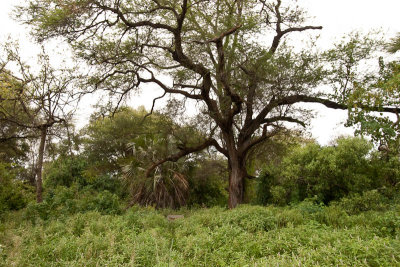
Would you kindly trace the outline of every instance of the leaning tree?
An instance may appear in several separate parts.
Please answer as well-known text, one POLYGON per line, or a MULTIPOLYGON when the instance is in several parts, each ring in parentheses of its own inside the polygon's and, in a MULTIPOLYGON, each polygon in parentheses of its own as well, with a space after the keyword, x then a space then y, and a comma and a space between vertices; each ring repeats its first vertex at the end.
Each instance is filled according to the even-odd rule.
MULTIPOLYGON (((313 48, 307 49, 306 45, 290 47, 286 41, 289 35, 306 34, 323 28, 306 24, 307 14, 295 1, 270 0, 57 0, 30 0, 28 5, 20 7, 17 12, 19 19, 33 26, 33 33, 40 42, 55 37, 61 37, 68 41, 76 54, 88 64, 91 74, 88 80, 91 86, 89 90, 106 90, 116 105, 132 91, 147 87, 142 85, 150 84, 163 90, 165 94, 153 100, 153 107, 157 99, 166 96, 173 100, 191 101, 198 111, 198 122, 209 122, 208 134, 196 144, 179 144, 179 152, 152 164, 146 172, 149 177, 157 167, 167 161, 175 161, 187 155, 212 147, 227 157, 229 169, 229 208, 233 208, 243 201, 245 178, 250 176, 246 169, 246 159, 250 151, 282 130, 288 122, 304 126, 310 114, 299 103, 319 103, 333 109, 348 109, 347 100, 356 82, 351 74, 329 80, 340 87, 336 92, 343 95, 318 93, 319 86, 328 80, 326 75, 334 73, 324 69, 321 56, 313 48)), ((397 105, 385 106, 381 103, 377 106, 369 107, 369 111, 395 112, 399 110, 397 105)), ((357 60, 350 61, 351 65, 357 65, 357 60)), ((175 105, 176 110, 184 106, 175 105)), ((358 108, 365 107, 361 102, 358 108)), ((351 53, 346 55, 351 58, 351 53)))

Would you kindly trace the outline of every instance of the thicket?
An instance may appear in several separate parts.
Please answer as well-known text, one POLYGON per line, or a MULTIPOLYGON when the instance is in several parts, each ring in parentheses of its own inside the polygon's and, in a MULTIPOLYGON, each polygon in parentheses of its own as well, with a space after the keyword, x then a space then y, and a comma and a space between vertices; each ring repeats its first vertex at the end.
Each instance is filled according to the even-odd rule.
MULTIPOLYGON (((202 153, 195 157, 188 157, 156 169, 154 175, 147 177, 144 172, 154 162, 168 155, 177 145, 193 141, 200 133, 190 128, 177 125, 167 116, 156 114, 143 120, 146 111, 142 109, 135 110, 123 107, 113 118, 93 118, 78 136, 60 142, 47 148, 49 156, 45 164, 43 174, 44 198, 41 204, 28 203, 34 199, 32 193, 34 189, 30 184, 30 177, 26 177, 30 169, 35 170, 35 166, 26 161, 15 163, 8 163, 2 158, 0 162, 0 211, 17 210, 27 206, 28 213, 37 214, 44 219, 52 215, 69 214, 81 211, 96 210, 104 213, 117 212, 134 204, 148 205, 160 208, 177 208, 181 206, 198 207, 209 207, 217 205, 225 205, 227 201, 227 164, 217 156, 206 153, 202 153), (86 204, 78 204, 80 198, 86 198, 86 204)), ((29 154, 29 149, 25 146, 24 154, 29 154)), ((13 148, 18 148, 18 143, 13 143, 13 148)))
MULTIPOLYGON (((151 205, 160 208, 177 208, 187 205, 191 206, 196 205, 212 206, 218 204, 225 204, 227 197, 225 189, 227 182, 226 164, 217 157, 203 153, 196 156, 186 157, 174 162, 167 162, 161 166, 157 167, 151 175, 147 175, 146 171, 154 163, 178 151, 179 147, 194 143, 201 136, 201 132, 192 127, 175 124, 170 117, 157 113, 145 118, 147 111, 142 108, 135 110, 128 108, 123 108, 117 112, 113 118, 95 119, 84 129, 82 141, 83 149, 81 155, 85 158, 87 163, 83 171, 84 176, 97 181, 101 177, 108 177, 112 181, 120 183, 131 204, 151 205)), ((114 191, 108 187, 108 191, 114 191)))
MULTIPOLYGON (((144 109, 121 108, 113 118, 93 118, 86 128, 73 138, 73 143, 61 142, 56 146, 51 147, 51 153, 45 165, 43 178, 44 182, 44 200, 42 204, 28 204, 32 197, 33 189, 24 175, 28 173, 23 161, 7 164, 3 157, 0 167, 0 211, 17 210, 27 206, 27 214, 37 214, 33 217, 46 218, 63 214, 69 215, 79 212, 98 211, 104 214, 120 213, 124 209, 136 204, 158 208, 207 207, 227 204, 227 181, 228 173, 225 161, 211 152, 206 152, 157 167, 152 175, 146 176, 146 170, 151 164, 175 151, 178 147, 194 141, 202 133, 194 128, 176 124, 167 115, 155 114, 143 120, 146 113, 144 109)), ((304 138, 297 132, 289 132, 266 142, 261 150, 253 151, 248 160, 248 173, 255 173, 262 170, 259 176, 246 182, 246 199, 249 203, 265 205, 273 204, 280 206, 302 202, 308 198, 327 205, 333 201, 362 198, 366 192, 378 192, 387 199, 394 200, 397 196, 400 178, 400 161, 398 154, 375 150, 371 142, 357 137, 339 138, 331 146, 322 146, 304 138)), ((13 147, 17 148, 17 142, 13 147)))
MULTIPOLYGON (((111 205, 121 209, 137 203, 157 207, 179 208, 179 206, 197 207, 211 207, 217 205, 225 205, 227 198, 227 169, 223 160, 216 158, 199 157, 167 166, 173 174, 181 173, 180 179, 184 179, 187 187, 184 193, 184 202, 179 205, 163 200, 158 200, 169 205, 157 205, 157 201, 141 202, 132 202, 132 193, 138 192, 134 187, 142 183, 150 197, 157 198, 157 183, 165 183, 162 179, 171 179, 167 176, 145 177, 141 171, 146 165, 134 160, 135 155, 118 156, 121 151, 110 153, 107 159, 111 158, 117 162, 130 162, 131 176, 124 176, 123 163, 112 168, 98 169, 99 161, 93 160, 94 154, 102 153, 103 148, 109 149, 108 145, 92 147, 99 140, 88 134, 82 142, 84 148, 79 154, 63 154, 46 164, 44 178, 45 197, 43 205, 30 204, 28 209, 37 214, 42 209, 50 212, 62 203, 69 203, 66 214, 90 210, 107 211, 111 205), (85 195, 92 196, 92 205, 82 206, 67 202, 85 195), (104 203, 100 201, 106 194, 112 203, 104 203), (132 166, 136 164, 137 173, 132 173, 132 166), (91 142, 91 150, 87 148, 86 143, 91 142), (64 200, 57 200, 55 205, 52 198, 59 198, 64 200)), ((290 144, 291 149, 270 161, 266 160, 262 173, 247 186, 247 198, 250 203, 265 205, 272 204, 280 206, 300 202, 306 199, 312 199, 325 204, 350 197, 355 198, 360 197, 366 192, 376 190, 388 199, 396 199, 400 178, 400 163, 399 158, 375 150, 369 141, 359 138, 339 138, 334 145, 324 147, 312 142, 290 144)), ((0 165, 1 178, 0 195, 1 211, 17 210, 25 207, 32 198, 33 188, 18 178, 21 167, 12 167, 10 163, 0 165)), ((174 188, 165 188, 165 193, 174 194, 174 188)), ((260 166, 262 162, 259 157, 255 166, 260 166)))
POLYGON ((350 138, 339 138, 333 146, 322 146, 313 142, 305 145, 299 146, 283 157, 280 164, 268 164, 260 175, 257 187, 257 201, 261 204, 269 204, 284 205, 294 202, 299 202, 309 198, 314 198, 318 201, 327 204, 332 201, 336 201, 342 198, 354 195, 360 195, 369 190, 378 189, 393 197, 396 196, 394 192, 400 181, 400 160, 398 155, 392 155, 374 150, 370 142, 361 138, 354 137, 350 138))
MULTIPOLYGON (((136 206, 120 214, 85 210, 67 214, 62 211, 56 216, 42 217, 30 213, 28 221, 24 217, 29 209, 17 212, 9 213, 0 226, 0 265, 5 266, 158 266, 263 266, 268 265, 291 266, 295 265, 308 266, 394 266, 400 265, 400 257, 398 253, 400 246, 400 205, 393 202, 381 202, 386 198, 376 191, 369 191, 357 197, 349 198, 327 206, 309 199, 296 205, 284 207, 243 205, 234 210, 218 207, 207 209, 181 209, 177 213, 184 214, 185 218, 170 222, 165 217, 173 211, 167 210, 156 210, 151 207, 144 208, 136 206)), ((79 199, 78 207, 87 200, 79 199)), ((58 196, 66 193, 58 192, 58 196)))
POLYGON ((33 189, 16 178, 19 171, 19 169, 15 167, 8 163, 2 163, 0 160, 0 216, 5 212, 9 210, 17 210, 21 209, 25 207, 29 201, 33 199, 33 189))
MULTIPOLYGON (((54 150, 56 157, 48 160, 44 169, 44 198, 42 203, 34 203, 34 189, 20 179, 24 176, 23 166, 9 163, 0 164, 0 266, 92 266, 103 265, 126 266, 242 266, 250 265, 359 266, 395 266, 400 264, 398 253, 400 249, 400 192, 399 159, 396 155, 378 151, 366 140, 359 138, 339 138, 332 146, 322 146, 294 135, 290 143, 280 139, 272 140, 262 150, 254 154, 248 167, 249 172, 255 173, 264 166, 260 175, 247 184, 247 201, 265 206, 243 205, 233 211, 225 209, 227 198, 227 168, 225 162, 214 155, 205 153, 163 166, 170 169, 156 171, 157 175, 145 181, 144 168, 159 155, 166 152, 169 144, 183 142, 185 136, 197 134, 173 124, 161 116, 140 128, 138 111, 126 109, 116 114, 114 119, 94 120, 75 141, 76 150, 68 152, 61 143, 54 150), (177 173, 186 181, 185 202, 180 206, 162 199, 166 206, 157 205, 157 201, 132 203, 132 194, 137 193, 132 187, 143 184, 149 197, 157 197, 157 185, 177 173), (167 214, 183 214, 184 218, 170 223, 166 218, 167 214), (160 125, 169 131, 156 131, 160 125), (117 132, 122 123, 124 129, 117 132), (122 136, 113 139, 113 134, 122 136), (136 204, 148 205, 143 208, 136 204)), ((164 193, 172 194, 174 189, 165 187, 164 193)))

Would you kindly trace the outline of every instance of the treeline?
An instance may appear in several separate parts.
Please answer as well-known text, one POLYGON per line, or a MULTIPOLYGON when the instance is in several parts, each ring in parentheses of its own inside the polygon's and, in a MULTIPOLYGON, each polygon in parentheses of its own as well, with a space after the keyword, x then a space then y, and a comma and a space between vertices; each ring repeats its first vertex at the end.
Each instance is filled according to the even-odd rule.
MULTIPOLYGON (((151 116, 145 117, 147 113, 144 109, 121 108, 114 116, 105 118, 93 116, 89 124, 76 135, 70 135, 58 142, 48 142, 43 174, 44 202, 37 204, 33 203, 35 190, 32 177, 36 174, 32 158, 35 140, 26 139, 1 142, 0 187, 0 211, 16 210, 26 207, 30 202, 27 213, 45 218, 53 214, 95 210, 107 213, 119 213, 135 204, 165 208, 225 206, 228 198, 228 169, 226 161, 215 151, 210 150, 168 162, 156 167, 153 176, 146 173, 151 165, 179 151, 179 146, 186 146, 201 136, 201 131, 189 125, 179 125, 166 115, 155 113, 151 116)), ((311 199, 316 202, 325 204, 349 197, 355 198, 371 191, 387 199, 394 198, 399 189, 400 173, 400 161, 397 152, 375 148, 370 141, 358 137, 338 138, 331 146, 322 146, 298 133, 293 131, 277 136, 266 143, 259 149, 251 152, 248 161, 247 172, 258 174, 246 180, 245 198, 247 203, 266 205, 285 205, 311 199)))
MULTIPOLYGON (((186 205, 204 205, 209 206, 226 204, 227 195, 226 188, 227 176, 226 163, 215 153, 210 151, 183 158, 175 162, 168 162, 156 168, 152 176, 146 175, 146 171, 151 164, 166 157, 180 146, 194 141, 202 134, 193 128, 176 124, 168 116, 157 114, 144 118, 147 113, 144 109, 135 110, 128 108, 121 108, 113 118, 93 118, 89 124, 76 135, 70 135, 58 142, 48 142, 43 172, 44 202, 38 205, 45 205, 58 194, 70 195, 70 199, 79 199, 79 195, 90 195, 105 194, 110 200, 117 199, 120 205, 128 207, 134 204, 151 205, 160 208, 176 208, 186 205)), ((34 139, 22 139, 2 142, 3 157, 1 161, 1 210, 19 209, 25 207, 29 201, 34 201, 35 188, 31 178, 35 176, 35 161, 30 158, 35 153, 34 139)), ((100 209, 115 204, 103 203, 99 206, 94 205, 93 209, 100 209)))

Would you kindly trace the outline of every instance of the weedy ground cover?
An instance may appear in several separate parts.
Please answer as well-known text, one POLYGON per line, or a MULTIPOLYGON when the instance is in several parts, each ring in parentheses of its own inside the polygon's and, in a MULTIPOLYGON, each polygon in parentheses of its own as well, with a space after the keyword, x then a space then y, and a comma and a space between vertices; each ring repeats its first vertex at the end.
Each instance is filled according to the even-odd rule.
POLYGON ((243 205, 233 210, 217 207, 206 209, 182 209, 177 213, 184 214, 185 218, 169 222, 165 217, 173 211, 134 207, 124 212, 86 211, 62 215, 59 213, 43 217, 28 210, 9 213, 3 216, 0 228, 0 266, 7 266, 331 266, 400 266, 400 206, 396 204, 384 207, 373 205, 357 212, 353 204, 348 211, 342 206, 344 202, 334 204, 328 207, 307 201, 294 206, 283 207, 243 205))

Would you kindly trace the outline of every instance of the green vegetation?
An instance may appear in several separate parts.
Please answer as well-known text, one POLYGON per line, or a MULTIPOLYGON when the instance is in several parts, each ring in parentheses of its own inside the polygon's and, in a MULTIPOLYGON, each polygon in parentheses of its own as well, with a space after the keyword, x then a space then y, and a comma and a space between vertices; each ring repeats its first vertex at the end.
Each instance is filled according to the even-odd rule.
POLYGON ((16 170, 11 167, 11 164, 5 164, 0 161, 0 217, 3 212, 10 210, 17 210, 25 207, 28 202, 32 196, 32 191, 30 192, 30 187, 25 185, 20 181, 16 181, 16 170))
POLYGON ((314 198, 326 204, 334 200, 338 200, 348 195, 359 194, 365 191, 386 187, 391 188, 400 182, 400 160, 398 156, 390 156, 385 153, 381 153, 372 149, 372 144, 366 139, 354 138, 338 138, 334 145, 324 147, 312 142, 305 145, 296 147, 284 156, 280 164, 270 164, 266 166, 258 181, 257 190, 258 203, 263 204, 271 203, 281 205, 302 201, 307 198, 314 198))
MULTIPOLYGON (((3 177, 1 195, 2 212, 0 216, 0 266, 214 266, 263 266, 268 265, 291 266, 295 265, 310 266, 396 266, 400 265, 400 212, 399 159, 374 150, 368 141, 358 138, 339 138, 333 146, 322 147, 310 141, 299 140, 291 143, 285 153, 278 154, 270 161, 266 160, 263 173, 247 186, 249 201, 266 205, 242 205, 232 211, 223 207, 227 200, 226 181, 226 168, 223 161, 203 156, 189 163, 185 176, 189 184, 186 206, 177 210, 167 209, 156 209, 157 203, 147 207, 132 205, 123 174, 114 177, 103 170, 97 173, 93 172, 93 162, 84 150, 78 155, 63 155, 45 165, 44 172, 44 197, 41 203, 33 202, 33 188, 29 192, 29 186, 16 180, 17 170, 6 164, 0 169, 3 177), (184 218, 169 222, 166 217, 170 214, 183 214, 184 218)), ((284 145, 277 139, 279 149, 284 145)))
MULTIPOLYGON (((197 154, 211 149, 226 159, 228 172, 228 207, 233 208, 248 201, 248 178, 256 176, 258 170, 251 169, 253 151, 262 150, 263 144, 288 129, 288 124, 306 127, 312 115, 305 103, 321 104, 328 108, 346 110, 350 113, 347 125, 355 125, 360 133, 371 136, 394 152, 398 145, 399 123, 389 117, 400 114, 398 64, 384 54, 381 38, 374 34, 346 33, 346 38, 330 46, 318 47, 316 35, 323 27, 309 22, 309 16, 296 0, 223 0, 209 1, 175 0, 168 1, 154 0, 100 0, 28 0, 15 9, 16 18, 29 25, 36 40, 44 43, 55 38, 68 44, 73 53, 88 70, 78 81, 83 86, 75 96, 104 92, 108 100, 101 108, 102 113, 113 114, 130 95, 147 91, 152 87, 161 89, 164 93, 153 97, 152 112, 163 98, 165 111, 174 124, 190 130, 192 141, 178 142, 153 138, 144 142, 135 143, 136 152, 141 154, 135 160, 150 163, 144 171, 137 168, 137 162, 131 160, 133 166, 127 173, 144 173, 139 182, 137 176, 132 186, 133 201, 143 204, 156 203, 158 207, 177 207, 185 204, 188 187, 181 164, 197 154), (297 43, 296 33, 303 35, 307 41, 297 43), (186 126, 188 116, 192 119, 191 128, 186 126), (154 159, 154 154, 163 157, 154 159), (378 54, 385 55, 380 60, 378 54)), ((389 50, 393 52, 398 48, 395 39, 389 50)), ((115 167, 111 162, 103 168, 115 167)), ((280 188, 273 194, 282 194, 280 188)), ((163 118, 158 115, 156 121, 163 118)), ((147 133, 138 138, 143 139, 147 133)))
MULTIPOLYGON (((181 210, 177 211, 163 210, 157 211, 150 207, 142 208, 135 206, 120 215, 112 212, 92 211, 72 213, 61 213, 44 218, 30 214, 29 219, 23 220, 28 210, 6 214, 0 229, 0 260, 3 266, 169 266, 289 266, 297 265, 308 266, 398 266, 400 262, 399 250, 400 246, 400 204, 384 204, 380 202, 384 197, 377 198, 378 192, 373 191, 356 198, 340 201, 334 205, 326 206, 308 200, 297 205, 282 208, 270 206, 266 207, 243 205, 233 210, 217 207, 206 209, 181 210), (185 215, 185 218, 169 222, 165 216, 174 212, 185 215)), ((81 204, 87 200, 78 200, 81 204)))
POLYGON ((0 46, 0 266, 307 266, 400 266, 400 61, 390 54, 399 50, 399 36, 386 45, 376 35, 353 33, 330 47, 319 48, 311 34, 323 27, 306 23, 309 16, 294 0, 226 0, 204 1, 180 0, 28 0, 14 10, 15 17, 31 26, 33 38, 42 43, 43 50, 33 64, 23 61, 16 41, 7 41, 0 46), (320 104, 328 108, 349 111, 346 126, 356 126, 356 137, 340 137, 328 146, 322 146, 306 136, 305 131, 314 113, 308 103, 320 104), (78 131, 74 127, 74 113, 87 95, 100 99, 88 124, 78 131), (53 38, 67 43, 75 58, 55 65, 43 47, 53 38), (152 86, 164 92, 154 97, 151 109, 124 107, 132 93, 148 91, 152 86), (309 42, 296 43, 290 35, 309 32, 309 42), (170 222, 172 214, 184 216, 170 222), (162 98, 163 107, 156 107, 162 98))

